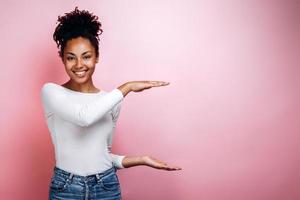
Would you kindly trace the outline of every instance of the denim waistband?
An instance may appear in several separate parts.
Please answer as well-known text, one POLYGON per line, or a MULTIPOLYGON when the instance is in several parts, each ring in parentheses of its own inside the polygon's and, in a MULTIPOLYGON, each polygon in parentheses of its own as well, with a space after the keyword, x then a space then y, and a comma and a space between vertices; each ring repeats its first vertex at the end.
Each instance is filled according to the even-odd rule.
POLYGON ((76 178, 85 181, 90 179, 94 179, 94 178, 98 180, 108 175, 113 172, 116 172, 116 167, 114 166, 111 168, 103 172, 89 175, 88 176, 84 176, 76 174, 69 172, 66 171, 56 166, 54 168, 54 173, 58 175, 62 176, 69 179, 76 178))

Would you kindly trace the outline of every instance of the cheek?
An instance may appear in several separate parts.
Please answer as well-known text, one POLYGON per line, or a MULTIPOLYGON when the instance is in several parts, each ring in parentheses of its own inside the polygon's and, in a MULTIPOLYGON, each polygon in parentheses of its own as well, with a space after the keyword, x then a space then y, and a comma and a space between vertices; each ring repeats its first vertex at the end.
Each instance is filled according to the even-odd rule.
POLYGON ((96 62, 93 60, 89 60, 91 61, 86 61, 85 64, 88 68, 93 69, 91 68, 95 68, 96 62))
POLYGON ((92 76, 93 72, 94 74, 95 68, 95 64, 93 64, 88 67, 89 68, 88 72, 89 76, 92 76))
POLYGON ((86 64, 90 66, 95 65, 95 60, 94 59, 90 59, 84 62, 86 63, 86 64))
POLYGON ((73 63, 69 61, 65 61, 64 64, 65 68, 68 70, 70 70, 72 68, 73 64, 73 63))
POLYGON ((70 65, 66 64, 65 67, 65 68, 67 71, 71 71, 72 67, 72 65, 70 65))
POLYGON ((91 68, 89 68, 88 72, 89 76, 92 76, 95 70, 95 67, 91 68))

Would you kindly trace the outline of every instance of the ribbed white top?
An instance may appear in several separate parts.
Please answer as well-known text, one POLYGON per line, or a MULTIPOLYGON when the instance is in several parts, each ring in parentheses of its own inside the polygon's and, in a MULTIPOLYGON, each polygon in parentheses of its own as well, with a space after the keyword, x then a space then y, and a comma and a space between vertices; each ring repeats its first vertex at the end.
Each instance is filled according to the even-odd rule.
POLYGON ((117 89, 112 90, 111 92, 101 91, 97 93, 84 93, 68 89, 60 85, 53 83, 45 83, 41 90, 41 99, 47 124, 55 150, 56 166, 66 171, 79 175, 86 176, 91 174, 100 173, 110 168, 114 165, 118 168, 123 168, 122 161, 125 156, 116 155, 111 153, 112 138, 120 111, 122 101, 124 97, 121 91, 117 89))

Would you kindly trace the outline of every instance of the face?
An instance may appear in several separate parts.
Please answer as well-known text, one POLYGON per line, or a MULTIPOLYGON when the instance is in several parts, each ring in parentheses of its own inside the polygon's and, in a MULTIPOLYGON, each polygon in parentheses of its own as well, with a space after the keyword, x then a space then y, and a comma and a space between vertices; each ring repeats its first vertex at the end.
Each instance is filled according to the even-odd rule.
POLYGON ((96 63, 98 63, 98 58, 96 57, 96 53, 95 49, 92 45, 88 39, 80 37, 68 40, 64 49, 63 56, 62 60, 65 66, 65 69, 71 80, 79 84, 88 82, 91 78, 93 73, 94 72, 96 63))

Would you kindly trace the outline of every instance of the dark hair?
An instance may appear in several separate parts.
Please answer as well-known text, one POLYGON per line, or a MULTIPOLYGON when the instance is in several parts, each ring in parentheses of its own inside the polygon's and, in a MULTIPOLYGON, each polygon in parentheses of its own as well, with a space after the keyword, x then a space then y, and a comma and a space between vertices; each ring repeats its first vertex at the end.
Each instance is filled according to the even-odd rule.
POLYGON ((71 13, 67 13, 63 16, 58 16, 57 24, 59 23, 56 28, 53 34, 53 38, 56 43, 58 48, 60 48, 59 53, 58 51, 60 57, 63 58, 63 54, 65 46, 68 40, 76 38, 80 36, 89 40, 95 49, 97 58, 99 55, 99 48, 98 46, 100 41, 99 36, 103 31, 101 28, 101 24, 98 20, 97 16, 85 10, 80 11, 77 6, 71 13))

